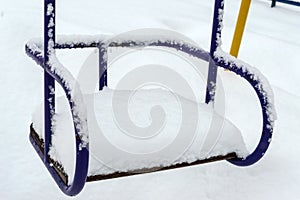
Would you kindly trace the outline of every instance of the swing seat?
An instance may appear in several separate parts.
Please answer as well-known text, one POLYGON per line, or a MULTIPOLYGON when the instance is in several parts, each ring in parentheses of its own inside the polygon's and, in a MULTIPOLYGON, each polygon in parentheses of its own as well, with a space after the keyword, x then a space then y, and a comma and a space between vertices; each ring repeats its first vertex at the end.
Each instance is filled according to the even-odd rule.
MULTIPOLYGON (((68 74, 66 69, 56 58, 51 62, 52 68, 46 70, 65 90, 66 97, 56 98, 55 114, 51 118, 51 138, 44 140, 45 131, 44 117, 49 117, 41 106, 34 112, 33 121, 30 127, 30 140, 45 165, 62 191, 68 195, 75 195, 79 193, 86 182, 115 178, 178 168, 222 160, 227 160, 231 163, 238 166, 248 166, 253 164, 263 157, 271 141, 275 117, 273 105, 272 93, 266 80, 260 73, 247 64, 243 63, 223 52, 217 52, 215 60, 219 66, 229 70, 244 78, 253 87, 260 101, 263 118, 263 124, 261 138, 255 150, 249 154, 239 130, 229 121, 223 118, 214 112, 210 104, 193 102, 182 97, 178 100, 187 106, 197 108, 199 115, 197 121, 198 125, 196 130, 187 130, 181 134, 179 139, 175 139, 173 134, 179 132, 169 129, 158 141, 148 144, 153 149, 160 148, 151 158, 146 156, 151 149, 142 143, 137 144, 124 137, 124 132, 110 125, 114 124, 113 94, 117 92, 107 88, 106 78, 101 77, 99 87, 100 91, 94 94, 82 94, 82 101, 73 96, 70 87, 71 79, 67 82, 60 76, 68 74), (175 154, 171 151, 161 151, 161 143, 169 145, 174 140, 180 141, 181 139, 189 141, 181 146, 177 146, 180 151, 175 154), (85 107, 87 111, 86 120, 78 121, 78 113, 74 112, 74 107, 79 105, 85 107), (80 135, 80 125, 87 123, 88 147, 82 145, 86 139, 80 135), (51 146, 46 157, 45 155, 45 147, 51 140, 51 146), (130 156, 121 152, 130 152, 130 156), (131 156, 139 153, 143 156, 131 156)), ((209 62, 208 52, 198 48, 175 41, 161 41, 155 38, 151 42, 127 39, 122 40, 111 43, 113 47, 126 46, 132 47, 141 45, 156 46, 165 46, 179 50, 203 60, 209 62)), ((132 116, 143 114, 139 119, 143 119, 141 127, 149 125, 149 105, 148 99, 149 95, 155 98, 162 97, 166 99, 171 95, 162 90, 146 90, 140 98, 141 110, 135 110, 132 116)), ((99 48, 100 56, 106 62, 105 51, 101 51, 103 38, 96 40, 87 36, 81 36, 87 39, 83 41, 72 42, 66 37, 61 37, 60 42, 56 43, 56 48, 81 48, 94 47, 99 48)), ((44 60, 41 40, 33 40, 26 44, 26 53, 43 67, 44 60)), ((178 119, 181 114, 173 109, 168 115, 178 119)), ((170 99, 165 102, 168 107, 177 102, 170 99)), ((106 63, 99 62, 100 71, 106 68, 106 63)), ((126 125, 128 121, 124 122, 121 118, 120 124, 126 125)), ((196 120, 188 116, 187 120, 196 120)), ((49 104, 49 99, 45 97, 47 104, 49 104)), ((196 124, 191 123, 191 128, 196 124)), ((123 95, 128 96, 125 91, 123 95)), ((118 102, 124 105, 122 101, 118 102)))
MULTIPOLYGON (((89 136, 90 140, 89 157, 90 162, 87 181, 98 180, 149 172, 168 168, 178 165, 187 165, 193 163, 207 162, 222 159, 226 159, 237 157, 241 158, 246 157, 249 153, 246 149, 241 133, 229 120, 225 119, 216 113, 209 104, 195 102, 182 97, 174 98, 171 92, 160 89, 151 89, 135 92, 136 97, 128 105, 130 116, 122 116, 117 123, 115 115, 120 115, 120 111, 111 103, 117 101, 117 105, 126 105, 128 100, 126 98, 134 91, 115 91, 105 87, 103 90, 94 94, 88 94, 84 95, 84 101, 87 108, 88 124, 89 136), (126 120, 132 115, 135 123, 147 126, 142 134, 130 135, 134 130, 126 120), (165 121, 162 130, 158 130, 157 133, 152 133, 153 129, 149 123, 154 120, 150 117, 160 118, 165 121), (189 113, 189 119, 184 121, 181 117, 182 115, 181 108, 192 108, 196 114, 189 113), (161 105, 165 113, 150 111, 156 105, 161 105), (180 133, 181 126, 186 126, 184 133, 180 133), (150 135, 144 135, 148 130, 150 130, 150 135), (170 149, 164 147, 169 147, 174 144, 170 149), (121 127, 117 126, 118 123, 121 127)), ((52 146, 49 151, 50 159, 57 165, 64 180, 68 183, 69 177, 73 177, 74 153, 72 118, 67 99, 63 97, 59 97, 56 102, 57 110, 52 123, 53 127, 52 146)), ((35 111, 33 115, 31 134, 39 141, 44 141, 43 103, 35 111)))
POLYGON ((26 52, 44 71, 44 103, 34 112, 33 121, 30 127, 30 141, 46 167, 61 190, 66 194, 72 196, 77 195, 88 181, 100 180, 183 167, 225 159, 236 166, 249 166, 259 161, 265 154, 271 141, 276 114, 274 106, 273 93, 270 85, 265 77, 256 69, 221 50, 221 36, 224 0, 215 0, 210 52, 206 51, 194 44, 172 36, 167 38, 159 35, 144 38, 144 34, 136 36, 132 35, 120 38, 97 36, 72 36, 56 37, 55 30, 55 0, 46 0, 44 6, 44 40, 32 40, 25 45, 26 52), (176 100, 170 98, 170 94, 163 90, 152 90, 142 91, 135 101, 140 105, 125 112, 119 104, 131 106, 129 99, 123 98, 133 91, 114 91, 107 88, 107 54, 109 47, 148 47, 150 46, 171 48, 208 63, 208 69, 205 104, 201 104, 180 97, 176 100), (211 106, 215 99, 216 79, 218 67, 229 70, 241 77, 251 85, 259 100, 262 117, 262 130, 259 142, 254 151, 248 153, 240 131, 231 123, 214 112, 211 106), (76 80, 56 56, 55 49, 75 49, 77 48, 97 48, 99 52, 99 91, 94 94, 82 94, 76 80), (172 106, 179 102, 184 107, 191 108, 186 116, 182 114, 172 106), (65 97, 55 98, 55 82, 64 90, 65 97), (152 105, 161 105, 160 99, 167 99, 162 105, 169 109, 162 109, 152 105), (157 129, 156 123, 163 123, 164 129, 157 129), (121 94, 118 98, 114 97, 115 92, 121 94), (112 125, 122 124, 121 129, 112 125), (153 128, 157 131, 146 131, 153 128), (117 99, 117 104, 111 104, 117 99), (116 114, 122 114, 120 118, 116 114))

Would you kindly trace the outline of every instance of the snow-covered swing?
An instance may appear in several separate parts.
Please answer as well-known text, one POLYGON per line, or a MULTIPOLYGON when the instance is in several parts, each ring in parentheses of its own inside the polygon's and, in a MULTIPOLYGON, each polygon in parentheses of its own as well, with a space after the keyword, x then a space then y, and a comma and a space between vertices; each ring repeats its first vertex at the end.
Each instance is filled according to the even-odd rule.
MULTIPOLYGON (((214 13, 210 53, 190 44, 175 40, 177 39, 162 40, 157 36, 153 36, 150 41, 141 39, 137 37, 125 38, 123 40, 113 41, 101 36, 79 36, 75 42, 70 36, 59 37, 56 41, 55 32, 55 0, 45 0, 44 9, 44 41, 34 39, 28 42, 25 47, 26 53, 44 69, 44 110, 39 111, 44 115, 44 123, 43 127, 39 127, 33 119, 33 123, 30 127, 30 141, 45 165, 62 191, 66 194, 72 196, 78 194, 83 188, 86 182, 113 178, 177 168, 221 160, 227 160, 231 163, 238 166, 248 166, 254 164, 263 157, 271 141, 275 117, 275 113, 273 105, 273 95, 267 80, 255 69, 240 61, 221 50, 220 45, 224 0, 215 0, 214 13), (227 152, 223 152, 217 155, 212 152, 204 155, 199 152, 195 155, 186 155, 186 157, 193 157, 192 161, 184 157, 168 162, 160 163, 160 159, 149 161, 146 156, 143 164, 139 166, 133 165, 133 167, 119 170, 112 168, 108 169, 100 162, 90 156, 93 154, 98 154, 92 151, 102 151, 94 147, 98 145, 91 145, 93 141, 89 141, 89 136, 96 133, 87 132, 90 122, 84 110, 83 96, 75 83, 76 81, 57 59, 55 55, 55 49, 92 48, 99 48, 99 72, 100 76, 99 85, 99 93, 103 92, 103 88, 107 85, 107 64, 106 53, 108 47, 143 47, 146 46, 160 46, 168 48, 172 48, 210 63, 207 80, 206 103, 213 103, 217 72, 217 67, 221 67, 231 71, 245 79, 253 88, 257 95, 260 102, 263 122, 261 137, 259 143, 253 152, 246 156, 241 156, 242 149, 235 149, 239 145, 230 143, 226 137, 241 137, 240 132, 231 124, 226 119, 222 131, 227 144, 234 148, 228 148, 227 152), (55 82, 59 83, 65 92, 71 112, 74 126, 74 134, 76 154, 74 160, 74 170, 71 172, 65 171, 67 166, 54 156, 50 151, 53 141, 53 132, 52 121, 55 116, 55 92, 53 92, 55 87, 55 82), (109 40, 109 44, 104 43, 109 40)), ((110 161, 117 160, 125 165, 127 160, 122 160, 121 156, 114 157, 112 152, 110 161)), ((108 155, 109 158, 111 152, 100 152, 108 155)), ((193 151, 187 151, 187 153, 195 154, 193 151)), ((72 146, 71 149, 69 153, 73 153, 72 146)))

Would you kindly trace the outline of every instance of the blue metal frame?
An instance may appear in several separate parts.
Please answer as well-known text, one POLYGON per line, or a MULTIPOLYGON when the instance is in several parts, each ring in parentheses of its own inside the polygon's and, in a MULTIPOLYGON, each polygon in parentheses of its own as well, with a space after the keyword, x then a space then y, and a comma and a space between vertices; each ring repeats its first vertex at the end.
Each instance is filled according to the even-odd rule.
MULTIPOLYGON (((66 95, 69 102, 70 108, 73 112, 74 102, 71 98, 69 89, 61 76, 52 70, 52 66, 50 62, 50 56, 54 56, 55 54, 54 46, 55 42, 55 0, 45 0, 44 5, 44 56, 43 58, 42 53, 34 52, 27 47, 26 46, 26 51, 38 64, 44 68, 44 121, 45 126, 44 129, 44 152, 41 152, 34 140, 31 137, 30 140, 52 176, 62 191, 66 194, 71 196, 79 193, 83 188, 86 181, 88 170, 89 154, 88 149, 88 145, 83 147, 82 146, 83 141, 78 133, 78 122, 74 120, 76 152, 76 160, 74 177, 70 184, 65 184, 49 161, 49 157, 48 155, 51 144, 51 135, 52 137, 51 123, 52 117, 55 111, 55 95, 54 91, 55 87, 55 81, 59 83, 64 90, 66 95)), ((73 120, 75 114, 72 112, 73 120)))
POLYGON ((300 6, 300 2, 298 2, 290 0, 272 0, 271 7, 275 7, 276 6, 276 2, 284 3, 287 4, 296 6, 300 6))
MULTIPOLYGON (((223 58, 219 58, 214 55, 217 49, 217 48, 221 47, 221 35, 224 4, 224 0, 215 0, 214 16, 211 43, 211 49, 210 54, 214 61, 216 65, 222 67, 231 71, 235 73, 245 79, 252 87, 255 91, 259 99, 262 111, 263 121, 263 125, 261 137, 259 143, 253 152, 245 158, 239 158, 228 160, 230 162, 235 165, 240 166, 247 166, 251 165, 255 163, 263 157, 268 148, 271 141, 273 130, 273 124, 274 120, 268 111, 268 108, 270 108, 270 99, 266 98, 265 94, 268 91, 263 91, 261 87, 262 83, 258 80, 254 78, 256 74, 253 74, 249 71, 244 71, 242 66, 237 66, 235 61, 239 61, 237 59, 231 56, 231 60, 226 60, 223 58)), ((208 94, 214 94, 214 92, 210 92, 209 84, 212 82, 214 86, 216 82, 217 69, 210 66, 209 71, 207 85, 207 95, 206 101, 208 102, 213 101, 214 96, 208 94)))
MULTIPOLYGON (((26 44, 26 53, 44 68, 44 98, 45 108, 44 112, 45 116, 45 147, 43 153, 39 148, 34 139, 30 137, 30 140, 42 160, 59 187, 67 195, 73 196, 79 193, 83 188, 87 178, 89 158, 88 146, 81 149, 80 146, 83 142, 78 133, 77 124, 77 120, 74 120, 74 128, 76 144, 76 157, 75 174, 73 180, 68 185, 63 182, 58 174, 50 164, 48 155, 51 144, 51 121, 55 108, 55 95, 53 91, 55 88, 54 82, 57 81, 64 90, 69 101, 70 110, 73 111, 74 104, 68 88, 62 77, 53 70, 50 60, 50 56, 55 56, 55 49, 74 48, 84 48, 95 47, 99 49, 99 72, 100 76, 99 85, 99 91, 107 85, 107 59, 103 59, 106 55, 107 48, 117 46, 127 47, 138 46, 161 46, 173 48, 209 62, 208 80, 207 81, 206 103, 213 103, 214 98, 217 72, 217 67, 219 66, 234 72, 248 81, 255 91, 259 99, 261 107, 263 119, 263 126, 261 138, 258 145, 254 151, 244 159, 239 158, 228 160, 230 163, 240 166, 247 166, 256 162, 262 158, 270 143, 273 130, 273 120, 269 114, 268 109, 270 105, 269 99, 265 95, 266 91, 263 91, 260 87, 262 83, 258 80, 254 79, 254 74, 248 71, 243 70, 235 64, 237 60, 233 58, 229 61, 215 56, 214 54, 220 46, 221 28, 223 10, 224 0, 215 0, 213 24, 210 53, 198 48, 192 47, 187 44, 175 43, 171 41, 146 43, 146 42, 131 39, 124 42, 111 42, 108 44, 104 44, 101 38, 97 41, 69 43, 55 43, 55 9, 49 15, 48 8, 51 4, 54 9, 55 7, 55 0, 45 0, 44 11, 44 50, 41 44, 35 43, 33 48, 32 44, 26 44)), ((75 114, 72 111, 73 119, 75 114)))
POLYGON ((99 90, 103 90, 103 87, 107 86, 107 60, 108 62, 107 53, 107 49, 111 47, 126 47, 130 48, 135 47, 163 47, 172 48, 185 53, 203 60, 208 61, 210 60, 210 54, 207 52, 199 48, 194 47, 193 49, 189 44, 186 44, 178 41, 176 42, 169 40, 171 41, 156 41, 148 42, 136 40, 128 39, 129 40, 119 42, 113 41, 112 41, 108 43, 102 43, 100 42, 98 47, 99 51, 99 78, 100 76, 99 85, 99 90))
POLYGON ((206 102, 207 103, 214 103, 215 91, 217 72, 218 67, 217 66, 214 62, 213 57, 214 59, 214 53, 216 50, 218 46, 218 38, 221 34, 221 28, 220 26, 222 22, 222 18, 218 18, 219 16, 219 9, 223 10, 224 6, 224 1, 222 0, 216 0, 214 5, 214 9, 212 31, 211 40, 210 53, 210 57, 208 73, 207 81, 206 102))
MULTIPOLYGON (((45 66, 44 69, 44 122, 45 126, 44 127, 44 131, 45 135, 44 136, 45 143, 44 148, 44 155, 48 155, 49 150, 51 143, 51 121, 52 117, 55 112, 55 91, 55 82, 53 76, 52 78, 50 74, 48 74, 46 69, 50 69, 49 59, 51 51, 55 50, 48 44, 51 39, 55 42, 55 26, 45 26, 44 31, 44 49, 45 55, 43 65, 45 66), (48 33, 52 32, 52 34, 48 33)), ((47 14, 47 10, 49 5, 52 5, 50 0, 45 0, 44 9, 44 25, 49 24, 50 20, 53 20, 54 25, 55 23, 55 8, 56 7, 52 6, 53 10, 51 14, 47 14)), ((45 163, 49 163, 48 156, 44 156, 44 161, 45 163)))

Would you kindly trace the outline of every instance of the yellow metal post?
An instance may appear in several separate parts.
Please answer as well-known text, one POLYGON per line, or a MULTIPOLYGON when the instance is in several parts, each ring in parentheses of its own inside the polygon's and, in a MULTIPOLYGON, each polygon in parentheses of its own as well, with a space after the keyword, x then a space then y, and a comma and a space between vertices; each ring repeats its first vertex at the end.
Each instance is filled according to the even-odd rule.
POLYGON ((231 55, 237 57, 238 55, 241 42, 247 18, 250 6, 251 0, 242 0, 239 13, 238 18, 235 29, 235 31, 230 52, 231 55))

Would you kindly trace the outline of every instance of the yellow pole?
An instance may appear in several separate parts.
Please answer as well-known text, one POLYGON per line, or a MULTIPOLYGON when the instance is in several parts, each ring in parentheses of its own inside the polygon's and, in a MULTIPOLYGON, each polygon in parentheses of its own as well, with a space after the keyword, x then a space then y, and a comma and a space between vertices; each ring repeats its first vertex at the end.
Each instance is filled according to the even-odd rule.
POLYGON ((230 52, 231 55, 237 57, 238 55, 241 42, 247 18, 250 6, 251 0, 242 0, 239 13, 238 18, 235 29, 235 31, 230 52))

